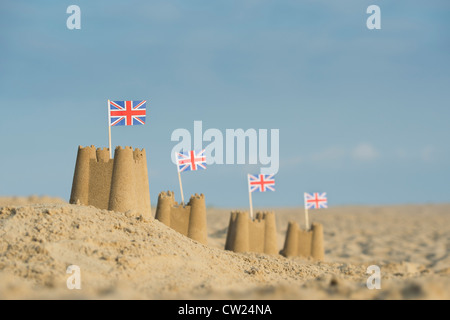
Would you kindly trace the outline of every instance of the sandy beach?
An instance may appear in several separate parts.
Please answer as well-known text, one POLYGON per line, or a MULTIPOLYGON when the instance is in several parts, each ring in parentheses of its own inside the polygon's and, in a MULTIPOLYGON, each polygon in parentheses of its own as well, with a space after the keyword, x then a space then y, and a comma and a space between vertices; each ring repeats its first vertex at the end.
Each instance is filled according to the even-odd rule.
MULTIPOLYGON (((66 203, 62 199, 46 197, 0 198, 0 299, 450 299, 450 205, 359 206, 339 207, 314 212, 310 219, 324 224, 325 260, 320 262, 307 259, 250 253, 236 253, 223 250, 231 209, 208 208, 208 246, 203 245, 176 232, 154 219, 145 218, 137 212, 122 213, 66 203), (65 269, 70 265, 79 265, 81 273, 82 290, 68 290, 66 283, 68 276, 65 269), (381 290, 369 290, 365 284, 370 275, 365 272, 369 265, 378 265, 381 271, 381 290)), ((288 221, 297 221, 303 227, 303 210, 299 208, 275 208, 279 248, 282 249, 288 221)))

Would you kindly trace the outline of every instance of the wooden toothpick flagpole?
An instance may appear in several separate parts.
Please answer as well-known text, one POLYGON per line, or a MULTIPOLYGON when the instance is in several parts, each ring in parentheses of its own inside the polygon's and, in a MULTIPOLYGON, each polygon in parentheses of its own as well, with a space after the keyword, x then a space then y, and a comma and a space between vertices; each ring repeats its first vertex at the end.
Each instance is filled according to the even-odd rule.
POLYGON ((306 230, 309 230, 310 229, 309 222, 308 210, 307 206, 306 197, 306 193, 304 193, 304 199, 305 215, 305 222, 306 230))
POLYGON ((250 211, 250 215, 252 222, 253 220, 253 212, 252 197, 252 193, 253 192, 249 191, 249 197, 250 211))
POLYGON ((178 158, 177 161, 177 166, 178 176, 180 188, 181 197, 182 201, 182 205, 184 205, 184 197, 182 183, 181 176, 178 163, 178 158))
POLYGON ((110 105, 110 101, 108 98, 108 124, 109 142, 109 147, 110 159, 112 159, 112 152, 111 135, 111 124, 110 117, 111 119, 110 105))
POLYGON ((248 183, 249 197, 250 213, 251 220, 253 221, 253 212, 252 197, 252 193, 250 187, 250 179, 248 174, 248 183))

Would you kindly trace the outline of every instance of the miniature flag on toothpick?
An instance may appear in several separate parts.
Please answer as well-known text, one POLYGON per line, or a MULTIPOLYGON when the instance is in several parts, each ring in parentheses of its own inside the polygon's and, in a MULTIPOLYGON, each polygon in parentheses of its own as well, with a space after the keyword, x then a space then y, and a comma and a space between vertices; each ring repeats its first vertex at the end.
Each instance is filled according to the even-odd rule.
POLYGON ((128 126, 141 125, 145 124, 146 116, 146 100, 113 101, 108 100, 108 120, 109 138, 109 142, 110 158, 112 158, 111 133, 111 126, 128 126))
POLYGON ((275 191, 274 187, 275 185, 275 181, 273 177, 275 175, 262 175, 264 174, 254 175, 248 174, 248 179, 249 189, 250 193, 255 192, 264 192, 269 190, 270 191, 275 191))
POLYGON ((305 222, 306 228, 308 231, 310 227, 309 224, 308 209, 317 209, 328 208, 327 201, 327 196, 326 192, 320 193, 306 193, 305 191, 304 195, 305 215, 305 222))
POLYGON ((254 175, 248 174, 248 182, 249 196, 250 212, 250 216, 253 221, 253 218, 252 193, 254 192, 258 192, 275 191, 275 187, 274 189, 275 183, 274 176, 273 174, 269 175, 260 174, 258 175, 254 175))
POLYGON ((206 158, 204 154, 206 150, 197 151, 191 150, 193 151, 177 153, 177 164, 178 170, 179 172, 186 171, 194 171, 202 169, 206 169, 206 158))
POLYGON ((137 101, 109 101, 110 122, 110 126, 121 126, 123 125, 128 126, 137 125, 141 125, 145 124, 146 114, 146 100, 141 100, 137 101))
POLYGON ((180 172, 187 171, 191 171, 202 170, 206 169, 206 158, 204 154, 206 150, 197 151, 199 150, 192 150, 192 151, 177 153, 176 155, 178 174, 182 202, 184 205, 184 197, 181 178, 180 172))
POLYGON ((308 209, 315 209, 328 208, 327 203, 327 199, 326 192, 322 192, 324 193, 314 193, 312 194, 308 193, 304 193, 305 201, 305 208, 308 209))

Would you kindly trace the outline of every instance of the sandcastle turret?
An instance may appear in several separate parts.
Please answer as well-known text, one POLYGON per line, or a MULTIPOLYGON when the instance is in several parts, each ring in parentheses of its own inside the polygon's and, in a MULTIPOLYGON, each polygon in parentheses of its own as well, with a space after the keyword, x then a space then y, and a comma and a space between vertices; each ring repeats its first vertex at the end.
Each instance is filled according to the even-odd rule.
POLYGON ((168 226, 170 226, 171 218, 171 209, 175 204, 174 196, 173 192, 169 191, 166 192, 161 192, 158 197, 158 201, 157 206, 155 218, 168 226))
POLYGON ((96 153, 96 157, 99 162, 109 162, 110 158, 109 148, 97 148, 96 153))
POLYGON ((264 212, 261 220, 265 221, 265 231, 264 252, 266 253, 273 254, 277 254, 279 250, 278 247, 277 242, 277 238, 276 219, 275 214, 272 212, 264 212))
POLYGON ((283 250, 280 251, 280 254, 286 257, 302 256, 303 257, 311 257, 316 260, 324 260, 323 232, 323 226, 318 223, 313 223, 310 230, 302 230, 296 222, 289 222, 283 250))
POLYGON ((174 199, 174 195, 173 191, 169 191, 165 192, 161 192, 158 197, 158 201, 155 218, 178 232, 186 236, 203 244, 207 244, 207 231, 206 208, 204 196, 203 194, 191 196, 189 203, 184 206, 177 203, 174 199))
POLYGON ((207 243, 207 232, 204 231, 207 230, 206 212, 206 208, 205 203, 204 196, 202 193, 201 195, 195 194, 193 197, 192 195, 188 204, 191 208, 188 230, 188 237, 201 243, 207 243))
POLYGON ((110 210, 122 212, 137 209, 137 202, 139 197, 135 197, 136 193, 136 176, 137 174, 135 166, 133 164, 134 161, 133 156, 133 151, 131 147, 125 147, 123 150, 121 147, 117 147, 115 151, 115 158, 112 176, 112 183, 110 192, 109 205, 110 210))
POLYGON ((311 255, 314 259, 319 260, 323 260, 324 258, 324 254, 323 233, 323 225, 318 223, 312 223, 312 236, 311 251, 311 255))
POLYGON ((272 254, 278 254, 275 214, 271 212, 259 212, 257 213, 254 221, 251 220, 247 212, 236 211, 231 213, 225 247, 225 250, 230 250, 236 252, 252 252, 272 254))
POLYGON ((231 213, 230 218, 225 247, 225 250, 229 250, 237 252, 246 252, 250 251, 249 238, 250 240, 249 233, 248 213, 246 212, 235 211, 231 213))
POLYGON ((71 192, 70 203, 75 203, 78 201, 81 203, 88 203, 89 195, 90 168, 90 160, 96 160, 96 150, 94 146, 86 147, 79 146, 74 174, 73 183, 71 192))
POLYGON ((115 151, 114 159, 110 159, 108 148, 100 149, 96 149, 94 146, 86 147, 79 146, 70 200, 70 203, 78 203, 84 205, 91 205, 98 208, 122 212, 132 210, 140 213, 147 218, 151 218, 151 208, 146 157, 145 150, 117 147, 115 151))
POLYGON ((299 227, 297 223, 295 222, 289 222, 288 227, 286 234, 286 237, 284 249, 280 252, 283 255, 287 257, 296 256, 298 252, 298 239, 299 227))

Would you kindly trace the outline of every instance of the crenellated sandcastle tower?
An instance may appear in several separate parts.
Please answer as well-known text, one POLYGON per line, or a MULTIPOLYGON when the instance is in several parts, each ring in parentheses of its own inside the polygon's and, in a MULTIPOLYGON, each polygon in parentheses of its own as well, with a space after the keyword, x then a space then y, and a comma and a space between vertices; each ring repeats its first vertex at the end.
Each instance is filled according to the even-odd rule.
POLYGON ((114 159, 110 159, 109 148, 97 149, 94 146, 86 147, 79 146, 75 168, 72 188, 70 200, 72 204, 78 203, 84 205, 91 205, 101 209, 123 212, 134 210, 140 213, 147 218, 151 218, 151 207, 149 189, 146 154, 145 149, 133 149, 130 147, 116 147, 114 155, 114 159))
POLYGON ((206 210, 205 200, 203 194, 191 196, 190 200, 186 206, 180 205, 175 201, 173 192, 169 191, 167 192, 161 192, 158 197, 158 201, 155 218, 176 231, 186 236, 203 244, 207 245, 207 233, 206 210))
POLYGON ((225 247, 225 250, 230 250, 236 252, 251 252, 271 254, 278 254, 276 222, 275 215, 273 212, 257 212, 255 221, 251 220, 247 212, 236 211, 231 213, 225 247))
POLYGON ((311 257, 316 260, 324 260, 323 230, 322 224, 317 223, 313 223, 310 230, 302 230, 296 222, 289 222, 285 240, 284 249, 279 253, 286 257, 300 256, 307 257, 311 257))

